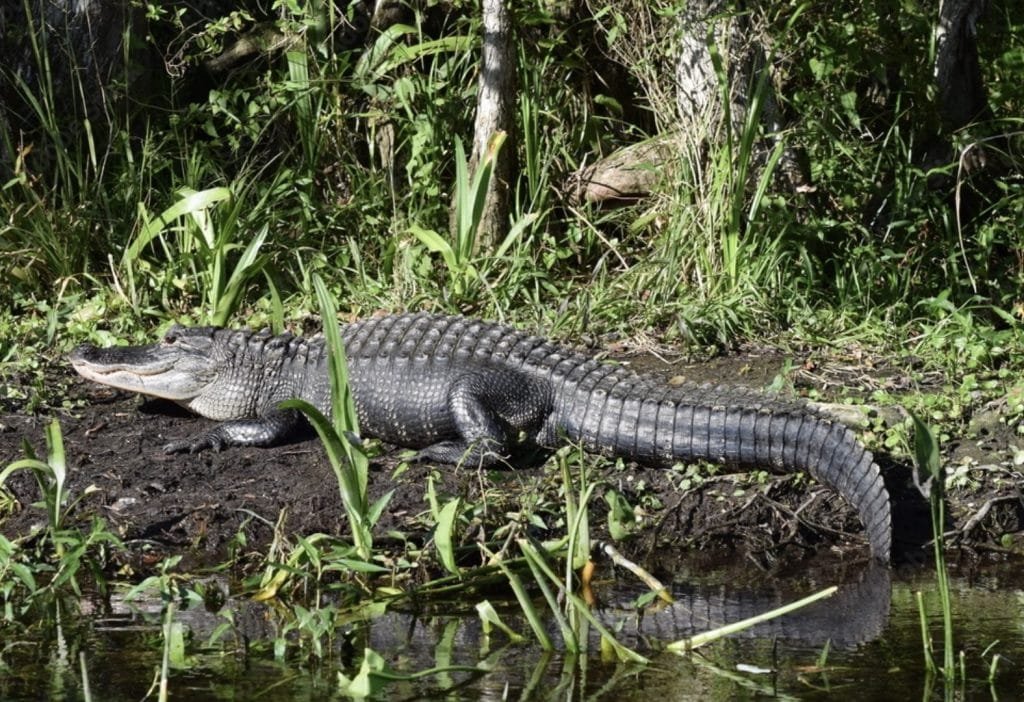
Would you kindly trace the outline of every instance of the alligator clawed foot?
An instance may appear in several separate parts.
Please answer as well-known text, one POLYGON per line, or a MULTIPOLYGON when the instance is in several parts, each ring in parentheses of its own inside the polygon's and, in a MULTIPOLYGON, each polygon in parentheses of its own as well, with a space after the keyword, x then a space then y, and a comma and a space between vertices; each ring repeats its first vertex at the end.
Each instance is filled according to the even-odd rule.
POLYGON ((167 444, 163 447, 163 453, 168 454, 183 453, 196 454, 208 449, 219 453, 224 447, 224 442, 217 437, 208 435, 203 435, 198 437, 192 437, 185 439, 174 441, 167 444))
POLYGON ((437 443, 419 450, 406 460, 411 463, 433 462, 454 465, 489 467, 499 464, 508 465, 508 456, 496 449, 500 449, 499 442, 491 440, 479 440, 467 445, 465 441, 449 440, 437 443))

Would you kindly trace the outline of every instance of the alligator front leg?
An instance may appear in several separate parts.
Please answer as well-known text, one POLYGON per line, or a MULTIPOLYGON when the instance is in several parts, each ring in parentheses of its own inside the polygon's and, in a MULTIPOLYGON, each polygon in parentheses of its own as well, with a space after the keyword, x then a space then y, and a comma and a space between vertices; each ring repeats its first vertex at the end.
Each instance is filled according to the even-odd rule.
POLYGON ((262 447, 275 445, 295 436, 296 431, 303 423, 302 414, 294 410, 272 410, 258 419, 232 420, 223 423, 211 430, 185 439, 171 442, 165 445, 164 452, 168 454, 183 452, 195 453, 208 449, 218 451, 230 446, 257 446, 262 447))

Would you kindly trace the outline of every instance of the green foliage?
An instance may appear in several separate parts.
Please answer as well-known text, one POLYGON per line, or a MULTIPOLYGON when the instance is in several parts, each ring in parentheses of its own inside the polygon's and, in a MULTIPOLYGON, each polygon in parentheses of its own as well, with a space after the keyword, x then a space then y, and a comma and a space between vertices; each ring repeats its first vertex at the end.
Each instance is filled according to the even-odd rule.
POLYGON ((453 537, 456 521, 459 515, 461 504, 460 498, 453 498, 446 503, 444 507, 440 509, 435 518, 436 526, 434 532, 434 543, 435 549, 442 564, 448 572, 458 576, 460 571, 456 561, 455 548, 453 537))
POLYGON ((372 649, 366 648, 363 652, 363 657, 358 671, 352 678, 339 673, 338 679, 339 691, 343 696, 354 699, 362 699, 379 696, 389 685, 404 681, 408 681, 431 676, 445 676, 451 672, 466 672, 480 674, 487 672, 486 668, 470 666, 441 666, 411 673, 401 673, 390 668, 383 657, 372 649))
POLYGON ((461 139, 456 139, 455 230, 455 240, 450 243, 435 230, 429 230, 414 224, 409 230, 432 252, 441 254, 448 271, 450 284, 456 299, 462 298, 468 287, 479 275, 473 264, 479 249, 480 227, 487 191, 496 158, 506 137, 503 132, 493 136, 487 151, 470 181, 468 174, 468 165, 461 139))
POLYGON ((151 217, 140 203, 140 215, 143 223, 138 235, 126 249, 122 261, 122 270, 126 273, 128 299, 138 308, 137 280, 153 269, 141 260, 141 253, 158 238, 167 257, 166 264, 153 277, 165 280, 172 279, 176 270, 190 270, 195 282, 194 288, 205 292, 205 310, 201 316, 215 326, 224 326, 236 310, 246 285, 253 275, 261 271, 266 263, 266 258, 258 253, 268 233, 268 225, 264 225, 246 244, 235 240, 244 226, 241 217, 245 207, 244 198, 235 197, 229 188, 219 187, 197 192, 185 187, 180 192, 180 199, 155 217, 151 217), (229 255, 242 248, 232 269, 229 264, 229 255), (226 201, 226 210, 222 213, 216 205, 226 201), (172 232, 177 235, 168 242, 172 232))
MULTIPOLYGON (((930 41, 933 17, 914 5, 869 4, 844 7, 838 16, 829 8, 830 22, 823 21, 824 7, 812 6, 796 25, 797 59, 786 62, 790 109, 801 117, 792 138, 806 150, 815 187, 829 198, 827 205, 810 208, 792 232, 801 242, 807 282, 823 292, 834 290, 841 306, 888 306, 901 321, 913 315, 906 303, 947 289, 958 300, 981 293, 993 304, 1007 309, 1014 301, 1008 287, 992 282, 1015 280, 1020 276, 1019 261, 1007 260, 1000 252, 1020 249, 1014 229, 993 223, 993 213, 1019 208, 1019 192, 1005 199, 981 192, 963 168, 964 160, 941 150, 936 136, 941 132, 935 104, 930 41), (988 201, 983 214, 977 211, 978 203, 988 201)), ((990 129, 1003 134, 1006 125, 992 122, 953 138, 953 146, 967 157, 970 150, 988 149, 990 129)), ((1014 189, 1007 182, 996 187, 1014 189)))
MULTIPOLYGON (((529 576, 528 580, 510 563, 490 553, 491 561, 496 563, 507 579, 519 606, 534 636, 534 642, 544 650, 553 650, 555 645, 544 624, 545 615, 538 608, 532 592, 539 592, 546 607, 546 613, 557 625, 565 651, 576 654, 587 651, 590 628, 598 632, 602 651, 622 662, 647 663, 647 659, 617 641, 612 631, 598 621, 586 600, 575 591, 576 573, 589 561, 591 551, 589 506, 595 486, 586 479, 586 458, 580 449, 565 448, 557 452, 555 460, 561 468, 566 530, 566 538, 557 544, 541 545, 528 538, 517 538, 515 542, 529 576), (570 453, 579 461, 579 478, 575 480, 569 468, 570 453), (559 577, 550 561, 553 557, 564 558, 564 573, 559 577)), ((485 607, 480 612, 481 618, 505 629, 485 607)))
POLYGON ((435 230, 412 224, 408 229, 430 252, 440 254, 448 274, 448 285, 445 290, 454 302, 471 301, 480 296, 484 289, 492 290, 503 282, 523 277, 521 258, 516 255, 507 255, 515 247, 523 233, 534 222, 535 216, 531 214, 523 215, 510 229, 493 253, 485 253, 480 240, 487 238, 481 230, 483 210, 495 161, 506 139, 504 132, 492 136, 487 149, 471 178, 468 173, 469 167, 461 140, 456 139, 455 152, 456 175, 454 200, 455 222, 454 240, 450 242, 435 230), (489 279, 493 274, 503 279, 492 283, 489 279))
MULTIPOLYGON (((885 309, 885 324, 914 324, 914 302, 947 292, 956 307, 977 299, 971 314, 1013 310, 1023 278, 1017 222, 1024 208, 1019 182, 997 176, 984 192, 960 159, 934 158, 928 141, 937 130, 929 53, 934 18, 928 8, 880 3, 801 6, 752 18, 777 50, 756 77, 742 124, 722 141, 680 143, 677 186, 642 210, 600 211, 568 205, 560 184, 584 162, 642 137, 649 123, 626 93, 639 87, 665 129, 673 123, 672 54, 656 37, 684 7, 678 0, 660 0, 630 21, 633 5, 625 0, 595 4, 593 17, 570 24, 545 4, 516 7, 517 127, 501 148, 514 150, 522 168, 511 186, 514 235, 491 250, 481 250, 476 213, 488 165, 468 174, 460 142, 471 132, 479 21, 469 6, 410 8, 409 23, 388 25, 367 47, 345 48, 334 39, 350 21, 331 3, 276 2, 272 19, 242 7, 196 31, 185 11, 148 5, 149 41, 190 33, 175 59, 170 112, 133 114, 111 103, 109 113, 119 118, 102 129, 59 112, 46 27, 29 31, 41 80, 33 87, 12 77, 41 127, 38 145, 19 146, 18 136, 1 121, 12 177, 0 190, 0 205, 10 214, 0 233, 1 271, 18 291, 12 312, 59 288, 65 294, 106 284, 136 319, 173 314, 224 322, 247 302, 276 321, 312 306, 312 272, 346 287, 346 305, 354 309, 435 305, 543 320, 549 327, 595 325, 601 330, 653 325, 689 341, 720 344, 794 325, 811 331, 822 319, 854 329, 885 309), (262 59, 241 64, 201 94, 187 89, 198 66, 245 42, 262 59), (793 198, 778 187, 784 148, 806 154, 811 188, 793 198), (595 47, 621 56, 632 76, 625 85, 593 80, 595 47), (771 97, 787 127, 770 134, 763 118, 771 97), (224 190, 232 197, 200 207, 192 197, 224 190), (444 236, 453 203, 456 236, 444 236)), ((999 115, 1018 114, 1023 96, 1005 76, 1019 63, 1020 42, 994 22, 996 45, 983 47, 999 115)), ((1020 123, 1011 117, 956 136, 954 146, 1016 163, 1020 123)), ((721 47, 710 44, 723 106, 736 88, 721 47)), ((715 22, 734 19, 728 7, 715 22)))
POLYGON ((175 618, 181 604, 202 604, 202 599, 197 592, 189 588, 186 581, 174 572, 180 561, 182 556, 175 556, 163 560, 159 565, 159 574, 146 578, 129 590, 125 595, 125 601, 130 602, 144 593, 155 592, 161 601, 161 621, 160 626, 162 650, 161 664, 156 677, 157 683, 157 699, 164 702, 169 698, 169 682, 171 669, 184 669, 191 666, 186 656, 185 626, 175 618))
POLYGON ((27 457, 8 465, 0 474, 0 486, 4 485, 12 473, 21 470, 31 470, 41 493, 48 520, 48 527, 56 533, 63 525, 63 512, 66 500, 65 487, 67 472, 63 439, 59 423, 55 420, 47 428, 46 436, 48 457, 46 462, 37 459, 32 448, 27 442, 23 442, 23 449, 27 457))
POLYGON ((613 635, 596 617, 583 598, 573 592, 571 585, 557 575, 548 562, 546 556, 536 545, 525 539, 517 542, 533 577, 532 583, 540 590, 551 614, 557 623, 567 650, 574 653, 585 651, 590 626, 600 634, 602 650, 610 651, 620 662, 648 663, 646 658, 618 642, 613 635), (564 602, 564 612, 558 602, 564 602))
POLYGON ((34 476, 42 498, 38 506, 42 507, 47 517, 46 526, 23 542, 0 537, 0 592, 3 596, 4 610, 0 618, 0 623, 11 623, 19 620, 35 606, 68 592, 81 595, 79 580, 83 566, 88 568, 96 586, 102 588, 104 584, 102 572, 109 550, 120 548, 120 540, 99 520, 94 520, 87 532, 66 523, 66 515, 91 489, 71 501, 66 488, 67 473, 63 439, 59 423, 55 420, 47 428, 47 460, 37 459, 30 445, 25 441, 24 450, 27 457, 13 462, 0 471, 0 495, 4 492, 11 476, 20 471, 30 471, 34 476))

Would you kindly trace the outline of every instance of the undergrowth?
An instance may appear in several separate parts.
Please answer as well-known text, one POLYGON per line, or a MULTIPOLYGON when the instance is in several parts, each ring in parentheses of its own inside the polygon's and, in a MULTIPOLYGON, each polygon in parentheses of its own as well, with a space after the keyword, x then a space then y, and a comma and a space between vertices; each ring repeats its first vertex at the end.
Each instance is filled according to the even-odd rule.
MULTIPOLYGON (((102 124, 83 108, 68 116, 49 72, 53 28, 31 29, 40 74, 35 84, 7 74, 40 128, 28 133, 0 121, 8 162, 0 204, 9 214, 2 228, 0 273, 11 283, 1 314, 5 328, 0 357, 17 363, 16 346, 62 351, 86 335, 100 318, 124 337, 166 320, 231 322, 240 310, 251 323, 275 326, 313 311, 312 276, 319 273, 341 296, 342 308, 358 315, 380 309, 433 308, 511 320, 566 336, 653 329, 668 340, 725 348, 743 340, 781 336, 890 338, 893 325, 910 338, 943 337, 921 306, 940 298, 972 319, 961 327, 964 344, 985 343, 986 329, 1017 334, 1019 316, 1021 183, 1001 177, 982 193, 956 156, 923 165, 934 124, 921 117, 931 74, 909 58, 926 44, 931 19, 905 7, 899 19, 903 35, 875 34, 876 8, 849 8, 831 23, 814 6, 759 18, 758 31, 801 37, 797 44, 768 55, 739 130, 721 139, 695 133, 679 140, 672 187, 637 207, 612 210, 567 202, 563 183, 584 162, 641 137, 653 119, 668 129, 675 106, 655 32, 679 8, 663 0, 636 26, 648 43, 622 31, 628 3, 598 3, 591 18, 572 24, 538 5, 518 8, 517 74, 520 87, 515 129, 503 149, 515 149, 522 168, 511 188, 514 235, 493 250, 481 249, 461 223, 456 246, 443 244, 461 166, 459 145, 469 133, 478 41, 478 16, 458 3, 442 24, 422 9, 355 49, 328 39, 347 19, 283 2, 270 26, 288 49, 232 73, 204 94, 193 89, 198 69, 261 19, 247 8, 206 26, 175 58, 170 111, 130 110, 114 85, 102 124), (794 199, 778 186, 783 146, 805 153, 813 186, 794 199), (636 67, 633 79, 588 83, 587 70, 611 71, 615 58, 636 67), (768 105, 794 116, 783 132, 767 134, 762 110, 768 105), (883 82, 872 62, 899 70, 901 83, 883 82), (875 103, 858 92, 864 81, 879 83, 875 103), (777 107, 774 82, 785 80, 787 103, 777 107), (16 321, 25 314, 47 317, 47 326, 16 321), (874 60, 860 55, 866 36, 871 38, 874 60)), ((963 153, 983 148, 1015 169, 1022 125, 1012 118, 994 121, 953 139, 963 153)), ((146 18, 149 42, 185 29, 186 17, 152 7, 146 18)), ((926 341, 916 347, 953 369, 969 351, 926 341)), ((715 68, 723 97, 735 89, 733 75, 720 62, 715 68)), ((1011 40, 992 64, 1001 71, 1020 50, 1011 40)), ((1001 103, 1014 105, 1021 97, 996 77, 1001 103)))

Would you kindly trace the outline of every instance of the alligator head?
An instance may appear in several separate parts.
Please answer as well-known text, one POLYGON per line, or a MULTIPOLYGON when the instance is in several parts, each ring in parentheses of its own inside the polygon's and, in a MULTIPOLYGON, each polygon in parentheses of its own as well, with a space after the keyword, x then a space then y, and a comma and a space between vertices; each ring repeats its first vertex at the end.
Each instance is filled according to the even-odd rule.
POLYGON ((77 372, 87 379, 120 389, 176 401, 186 406, 212 385, 218 376, 221 361, 217 352, 214 328, 188 328, 176 325, 170 328, 159 343, 142 346, 101 348, 90 345, 79 346, 70 354, 70 361, 77 372))

